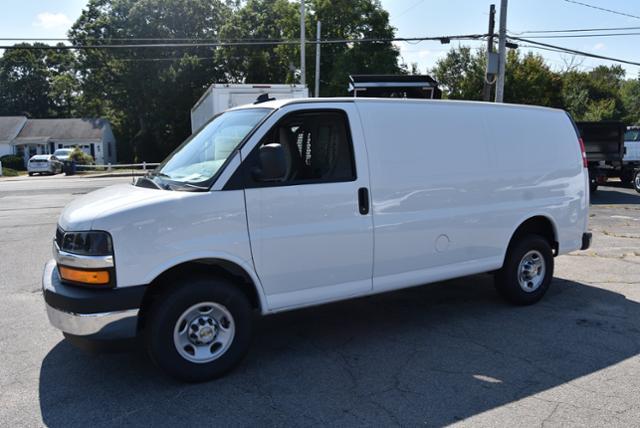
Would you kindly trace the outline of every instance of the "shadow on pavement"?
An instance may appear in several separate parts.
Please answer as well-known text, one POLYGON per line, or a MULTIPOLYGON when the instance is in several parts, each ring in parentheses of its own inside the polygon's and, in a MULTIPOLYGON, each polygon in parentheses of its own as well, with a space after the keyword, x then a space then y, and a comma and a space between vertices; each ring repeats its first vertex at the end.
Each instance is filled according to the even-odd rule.
POLYGON ((618 183, 613 182, 606 184, 608 185, 599 187, 597 191, 591 194, 591 205, 610 205, 633 204, 640 204, 640 193, 638 193, 633 189, 618 183))
POLYGON ((126 424, 139 425, 303 425, 320 424, 349 425, 444 425, 493 409, 606 368, 640 353, 640 326, 639 305, 614 292, 556 278, 545 300, 532 307, 515 307, 504 304, 493 291, 491 276, 480 275, 403 291, 267 317, 257 321, 256 336, 249 357, 229 376, 204 384, 179 384, 161 375, 141 352, 109 355, 85 354, 63 340, 48 353, 41 367, 39 393, 43 423, 53 427, 126 424))

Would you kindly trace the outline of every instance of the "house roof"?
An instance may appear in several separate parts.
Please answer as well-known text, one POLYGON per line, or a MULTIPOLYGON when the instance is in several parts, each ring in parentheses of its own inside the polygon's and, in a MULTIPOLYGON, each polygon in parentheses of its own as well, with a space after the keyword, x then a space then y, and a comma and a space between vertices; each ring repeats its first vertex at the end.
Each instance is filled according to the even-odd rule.
POLYGON ((64 140, 100 140, 102 137, 103 128, 108 125, 108 121, 101 119, 78 119, 28 119, 26 123, 18 135, 16 139, 33 139, 44 138, 64 140))
POLYGON ((14 139, 23 126, 26 120, 27 120, 25 116, 5 116, 0 118, 0 141, 9 141, 14 139))

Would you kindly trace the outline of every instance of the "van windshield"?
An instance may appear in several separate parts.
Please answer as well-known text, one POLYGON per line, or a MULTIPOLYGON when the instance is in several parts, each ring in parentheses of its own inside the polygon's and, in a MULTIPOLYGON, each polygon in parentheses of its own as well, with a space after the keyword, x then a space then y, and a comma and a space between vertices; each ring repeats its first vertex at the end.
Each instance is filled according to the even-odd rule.
POLYGON ((182 184, 207 188, 210 181, 242 141, 272 109, 260 108, 228 111, 217 116, 178 147, 151 175, 163 181, 167 180, 172 184, 178 185, 182 184))

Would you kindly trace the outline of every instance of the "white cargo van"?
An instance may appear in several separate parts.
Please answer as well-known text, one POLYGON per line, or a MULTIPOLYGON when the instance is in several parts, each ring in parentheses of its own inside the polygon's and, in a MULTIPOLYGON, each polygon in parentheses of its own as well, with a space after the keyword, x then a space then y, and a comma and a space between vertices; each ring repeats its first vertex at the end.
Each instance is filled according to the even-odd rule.
POLYGON ((116 185, 82 196, 63 209, 54 243, 54 259, 46 265, 43 281, 44 297, 50 322, 68 335, 96 339, 139 336, 154 361, 168 373, 180 379, 194 381, 215 378, 233 367, 249 349, 253 311, 266 314, 409 287, 484 272, 494 272, 498 292, 513 304, 526 305, 542 299, 553 276, 554 256, 589 247, 592 236, 587 232, 589 198, 586 159, 570 117, 564 111, 538 107, 462 102, 349 98, 274 101, 232 109, 218 116, 169 156, 153 174, 133 184, 116 185))
POLYGON ((234 107, 255 102, 259 96, 268 94, 269 98, 279 99, 298 98, 304 98, 308 97, 308 89, 305 85, 287 84, 212 84, 191 109, 191 121, 192 133, 196 132, 217 114, 234 107))

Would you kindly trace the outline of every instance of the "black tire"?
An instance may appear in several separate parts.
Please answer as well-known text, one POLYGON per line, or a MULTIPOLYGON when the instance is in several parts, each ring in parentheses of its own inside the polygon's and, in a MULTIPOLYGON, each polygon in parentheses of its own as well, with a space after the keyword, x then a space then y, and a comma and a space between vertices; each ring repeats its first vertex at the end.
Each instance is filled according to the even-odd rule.
MULTIPOLYGON (((547 240, 539 235, 530 234, 514 238, 514 240, 509 246, 503 268, 496 273, 495 280, 495 284, 498 291, 508 302, 517 305, 530 305, 539 301, 544 295, 548 289, 553 277, 554 261, 552 250, 547 240), (520 285, 519 276, 520 265, 524 257, 531 253, 536 259, 540 260, 540 254, 544 268, 544 272, 539 286, 534 289, 526 290, 520 285)), ((530 286, 534 282, 529 282, 530 286)))
POLYGON ((234 368, 247 353, 251 339, 252 327, 252 308, 246 295, 226 280, 202 275, 195 275, 174 282, 166 287, 164 292, 154 299, 151 307, 145 315, 143 336, 148 354, 157 366, 173 378, 187 382, 201 382, 217 378, 234 368), (174 341, 174 330, 179 319, 188 309, 202 302, 212 302, 222 306, 231 314, 235 332, 227 350, 211 362, 196 363, 188 360, 180 354, 174 341))
POLYGON ((598 183, 594 181, 591 181, 590 184, 590 192, 593 193, 597 191, 598 187, 598 183))
POLYGON ((33 176, 35 174, 33 172, 29 172, 28 174, 29 176, 33 176))
POLYGON ((635 190, 639 193, 640 193, 640 169, 638 169, 635 173, 633 177, 633 186, 635 190))

